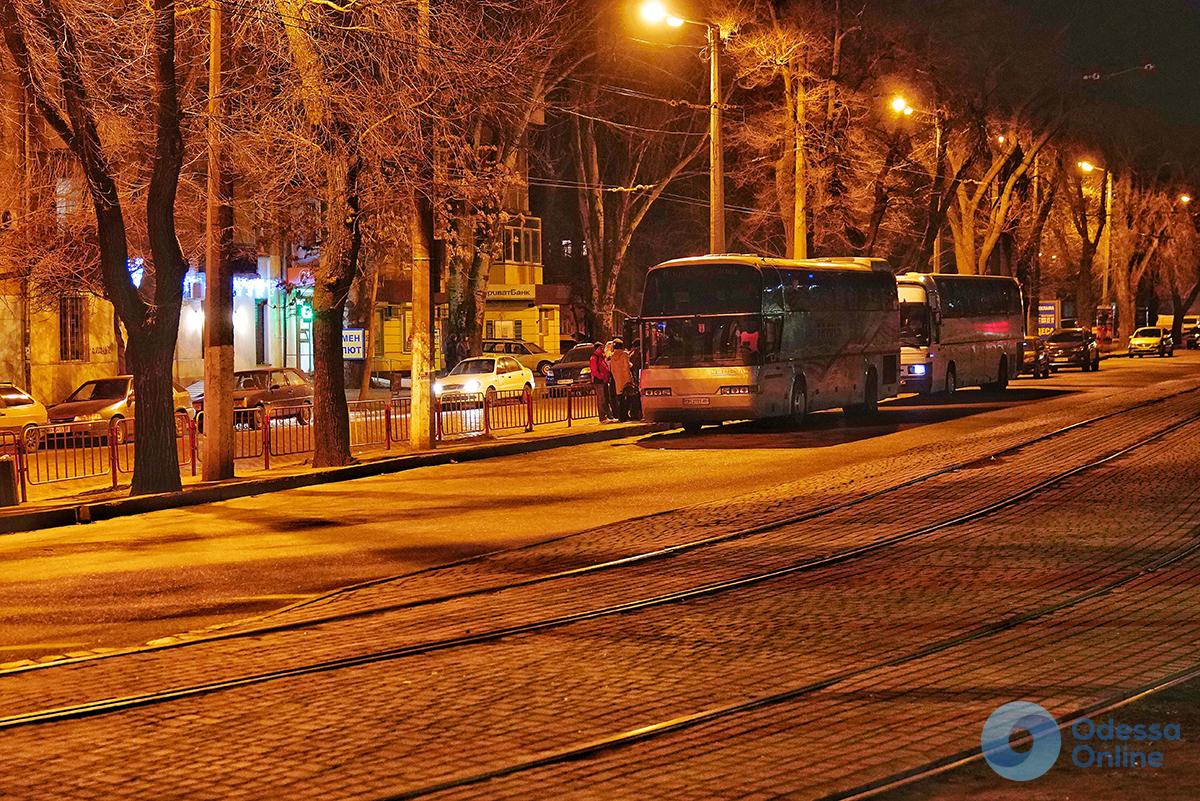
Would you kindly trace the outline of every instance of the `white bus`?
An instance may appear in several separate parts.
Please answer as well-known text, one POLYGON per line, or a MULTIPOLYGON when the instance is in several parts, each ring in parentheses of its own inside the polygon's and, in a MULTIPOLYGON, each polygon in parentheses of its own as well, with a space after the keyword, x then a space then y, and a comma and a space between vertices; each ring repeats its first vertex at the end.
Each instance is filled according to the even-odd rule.
POLYGON ((895 396, 899 387, 898 303, 894 276, 884 263, 779 260, 750 255, 713 255, 669 261, 652 268, 646 278, 640 323, 644 357, 640 380, 644 416, 651 421, 679 422, 692 431, 705 423, 758 418, 789 418, 798 426, 808 412, 836 407, 865 414, 874 412, 880 399, 895 396))
POLYGON ((1003 389, 1021 369, 1024 319, 1021 291, 1017 281, 1011 277, 907 273, 896 277, 900 302, 901 382, 902 391, 923 393, 944 392, 950 394, 963 386, 981 386, 991 389, 1003 389))

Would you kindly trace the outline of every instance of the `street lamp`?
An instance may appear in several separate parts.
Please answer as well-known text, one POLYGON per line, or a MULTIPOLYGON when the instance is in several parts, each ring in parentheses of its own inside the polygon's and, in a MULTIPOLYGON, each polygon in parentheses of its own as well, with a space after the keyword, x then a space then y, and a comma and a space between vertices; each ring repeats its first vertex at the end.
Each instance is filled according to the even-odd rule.
POLYGON ((1104 269, 1102 275, 1102 306, 1105 310, 1106 316, 1111 314, 1110 292, 1109 288, 1112 257, 1112 221, 1113 191, 1112 172, 1102 166, 1097 165, 1087 160, 1082 160, 1076 163, 1078 167, 1084 174, 1090 174, 1097 170, 1104 170, 1104 191, 1105 228, 1103 232, 1105 239, 1105 256, 1104 269))
POLYGON ((710 163, 710 253, 725 253, 725 209, 724 196, 723 153, 721 134, 720 61, 720 28, 716 24, 691 20, 672 14, 661 0, 647 0, 640 7, 642 19, 651 24, 664 24, 676 28, 686 24, 705 28, 706 32, 710 67, 710 116, 709 121, 710 163))
POLYGON ((1192 197, 1186 193, 1180 195, 1178 199, 1180 203, 1184 204, 1188 204, 1192 201, 1192 197))

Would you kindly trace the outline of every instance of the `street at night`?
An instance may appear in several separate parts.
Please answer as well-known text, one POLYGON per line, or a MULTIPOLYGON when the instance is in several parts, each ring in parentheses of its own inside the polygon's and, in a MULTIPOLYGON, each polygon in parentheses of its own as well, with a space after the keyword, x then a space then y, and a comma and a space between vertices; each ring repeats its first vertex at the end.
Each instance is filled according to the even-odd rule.
POLYGON ((1200 359, 1182 354, 1171 360, 1106 359, 1102 372, 1017 381, 1002 395, 966 390, 946 404, 905 397, 884 405, 872 424, 847 425, 839 414, 815 415, 808 430, 787 434, 740 422, 694 436, 668 432, 589 446, 419 471, 3 539, 3 557, 17 567, 3 585, 6 646, 26 657, 136 642, 208 624, 224 625, 145 647, 64 659, 3 674, 4 791, 16 797, 70 798, 118 792, 124 797, 348 797, 840 797, 946 764, 978 746, 978 727, 994 707, 1013 697, 1032 698, 1061 715, 1117 704, 1194 667, 1200 637, 1187 610, 1195 603, 1200 359), (353 581, 360 586, 249 617, 353 581), (371 501, 404 498, 403 514, 371 501))
POLYGON ((0 801, 858 801, 1193 801, 1200 783, 1200 43, 1200 0, 148 0, 0 0, 0 801))

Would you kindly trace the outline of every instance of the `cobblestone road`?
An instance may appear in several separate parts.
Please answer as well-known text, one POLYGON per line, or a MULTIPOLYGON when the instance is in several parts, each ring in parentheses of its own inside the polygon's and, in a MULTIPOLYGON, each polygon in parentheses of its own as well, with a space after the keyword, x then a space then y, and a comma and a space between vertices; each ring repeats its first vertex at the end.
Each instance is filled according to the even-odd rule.
POLYGON ((998 703, 1025 697, 1064 714, 1200 662, 1200 624, 1191 613, 1200 590, 1200 421, 1196 381, 1177 381, 996 429, 972 440, 627 523, 343 593, 244 625, 246 635, 0 674, 0 796, 16 798, 379 798, 445 788, 437 797, 647 798, 816 797, 842 793, 977 744, 981 722, 998 703), (530 578, 708 538, 717 540, 661 558, 530 583, 530 578), (57 722, 32 723, 13 716, 107 699, 118 709, 57 722), (673 721, 666 729, 568 761, 534 767, 538 759, 673 721), (532 629, 470 644, 449 641, 523 625, 532 629), (1110 417, 1030 443, 1072 422, 1105 415, 1110 417), (119 699, 178 690, 182 698, 119 699), (867 545, 853 557, 811 564, 867 545))

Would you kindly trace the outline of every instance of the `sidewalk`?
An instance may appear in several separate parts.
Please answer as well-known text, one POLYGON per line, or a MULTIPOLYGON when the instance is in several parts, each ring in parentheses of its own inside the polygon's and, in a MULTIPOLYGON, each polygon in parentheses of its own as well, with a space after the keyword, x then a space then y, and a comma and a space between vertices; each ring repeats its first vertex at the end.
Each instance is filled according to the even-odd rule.
POLYGON ((127 482, 114 490, 105 476, 29 487, 29 502, 0 511, 0 534, 99 520, 167 508, 181 507, 431 466, 534 452, 547 449, 637 436, 663 429, 663 425, 646 423, 602 424, 593 420, 576 420, 571 424, 544 424, 533 431, 513 430, 490 436, 466 436, 441 443, 436 450, 416 452, 395 444, 390 451, 376 445, 353 451, 354 464, 342 467, 315 469, 310 466, 311 452, 271 460, 270 470, 264 468, 261 457, 237 460, 237 478, 219 482, 208 482, 183 470, 183 492, 130 497, 127 482))

